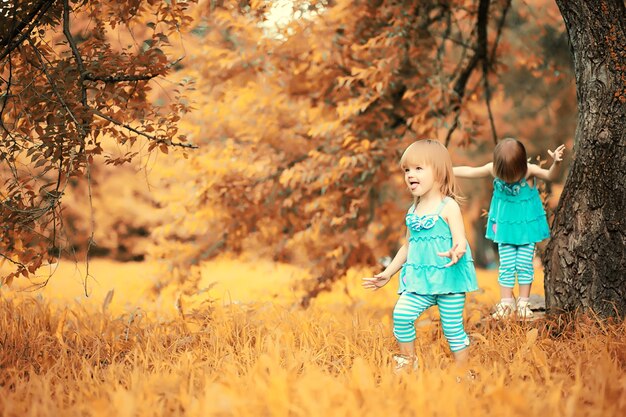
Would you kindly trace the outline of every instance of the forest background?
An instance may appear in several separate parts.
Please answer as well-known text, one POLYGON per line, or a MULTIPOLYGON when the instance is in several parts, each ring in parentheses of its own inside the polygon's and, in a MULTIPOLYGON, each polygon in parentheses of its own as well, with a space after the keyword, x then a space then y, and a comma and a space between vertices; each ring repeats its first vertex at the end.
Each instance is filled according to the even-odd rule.
MULTIPOLYGON (((385 257, 394 254, 404 233, 403 216, 410 201, 397 163, 401 151, 416 138, 437 138, 448 146, 455 164, 482 164, 489 161, 497 139, 512 136, 524 141, 532 161, 545 164, 548 150, 564 142, 571 153, 577 121, 576 88, 567 36, 558 8, 552 1, 348 2, 228 2, 224 1, 68 2, 49 2, 61 17, 67 4, 75 7, 69 31, 99 73, 73 73, 71 47, 55 52, 63 28, 40 31, 23 49, 15 64, 38 75, 12 88, 28 97, 30 85, 44 84, 54 76, 69 80, 47 91, 53 98, 67 93, 72 101, 49 100, 46 108, 29 108, 27 101, 2 110, 13 129, 39 139, 2 168, 3 179, 33 178, 7 190, 29 215, 19 228, 3 235, 3 329, 3 415, 95 415, 124 410, 127 415, 244 414, 295 415, 436 411, 439 403, 426 400, 433 388, 451 393, 441 411, 452 416, 469 411, 486 415, 618 415, 625 410, 624 325, 586 317, 580 321, 543 321, 538 324, 486 325, 484 320, 497 296, 494 248, 482 238, 491 189, 489 180, 461 182, 466 230, 475 255, 482 291, 469 301, 467 324, 475 346, 480 380, 459 391, 434 312, 419 323, 423 366, 418 383, 397 382, 389 371, 393 343, 389 313, 394 301, 393 287, 369 298, 358 285, 360 277, 378 270, 385 257), (88 112, 70 112, 88 101, 94 109, 89 131, 79 132, 88 112), (79 133, 87 145, 65 146, 64 140, 79 133), (398 389, 406 397, 399 406, 388 403, 398 389), (35 290, 37 299, 15 289, 35 290), (530 393, 538 400, 531 403, 522 400, 530 393), (90 89, 76 88, 76 77, 90 89), (63 125, 69 114, 76 123, 63 125)), ((557 204, 563 181, 541 186, 549 215, 557 204)), ((541 266, 538 262, 535 293, 543 294, 541 266)), ((13 146, 5 136, 3 155, 13 146)), ((569 152, 561 178, 567 176, 569 152)))
MULTIPOLYGON (((455 164, 482 164, 490 160, 496 138, 511 136, 523 140, 533 162, 544 164, 549 150, 564 142, 571 151, 577 115, 574 84, 567 41, 559 11, 551 1, 527 1, 513 8, 507 1, 494 3, 488 42, 491 56, 487 69, 465 61, 480 40, 472 27, 477 10, 469 5, 446 15, 422 5, 424 15, 405 13, 387 22, 389 16, 410 5, 395 2, 373 14, 364 3, 356 14, 350 4, 279 2, 271 8, 262 1, 242 7, 199 2, 188 11, 188 27, 169 37, 147 17, 136 16, 141 24, 112 29, 113 45, 156 50, 178 59, 168 75, 145 84, 144 93, 149 103, 167 108, 181 96, 185 114, 173 116, 179 135, 199 149, 178 151, 161 144, 159 152, 149 152, 157 144, 128 130, 123 140, 97 140, 90 154, 89 178, 73 179, 64 188, 53 242, 43 239, 51 254, 84 263, 86 255, 122 261, 158 260, 164 271, 157 287, 175 280, 193 291, 199 277, 194 267, 222 252, 243 253, 311 268, 315 281, 304 285, 313 296, 356 265, 375 265, 396 251, 403 235, 402 216, 410 202, 397 166, 400 150, 418 138, 438 138, 448 146, 455 164)), ((495 266, 495 248, 483 238, 490 193, 490 181, 462 181, 466 227, 479 268, 495 266)), ((34 190, 55 184, 59 171, 45 163, 46 154, 31 150, 17 170, 35 174, 34 190)), ((548 213, 556 205, 563 182, 544 188, 548 213)), ((93 22, 89 14, 77 14, 71 27, 79 34, 93 22)), ((8 246, 14 250, 26 246, 20 239, 8 246)), ((50 237, 50 222, 42 229, 50 237)), ((146 116, 139 106, 134 111, 146 116)))

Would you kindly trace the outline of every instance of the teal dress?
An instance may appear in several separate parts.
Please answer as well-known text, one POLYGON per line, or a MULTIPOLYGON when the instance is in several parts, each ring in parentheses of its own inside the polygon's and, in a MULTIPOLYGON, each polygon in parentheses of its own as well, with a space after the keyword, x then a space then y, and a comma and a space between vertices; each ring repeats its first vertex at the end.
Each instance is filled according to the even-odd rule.
POLYGON ((507 183, 496 177, 493 183, 493 194, 488 215, 486 238, 498 243, 503 243, 517 245, 524 245, 539 242, 549 237, 550 233, 545 211, 537 188, 528 184, 525 178, 513 183, 507 183))
POLYGON ((406 216, 406 222, 409 232, 409 242, 407 260, 401 269, 399 293, 410 292, 426 295, 462 293, 478 290, 475 270, 470 248, 468 243, 466 253, 459 259, 457 263, 449 267, 444 266, 450 262, 450 258, 438 256, 437 252, 446 252, 452 248, 452 237, 450 229, 446 222, 440 215, 443 208, 450 198, 446 197, 441 203, 434 214, 419 216, 413 213, 414 209, 412 205, 406 216))

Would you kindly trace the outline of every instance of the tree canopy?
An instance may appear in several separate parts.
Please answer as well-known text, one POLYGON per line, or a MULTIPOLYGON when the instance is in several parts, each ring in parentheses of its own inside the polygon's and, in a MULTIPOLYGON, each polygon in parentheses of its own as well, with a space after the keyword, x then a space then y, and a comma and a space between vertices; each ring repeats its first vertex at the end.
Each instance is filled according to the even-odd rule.
MULTIPOLYGON (((404 232, 400 220, 407 204, 397 167, 400 151, 413 140, 431 136, 449 146, 456 163, 488 156, 498 138, 512 135, 528 139, 535 154, 545 154, 544 148, 569 139, 572 131, 561 127, 576 117, 565 36, 557 7, 536 0, 513 6, 510 0, 450 1, 294 1, 288 23, 275 26, 269 2, 189 1, 74 2, 66 1, 27 1, 22 8, 10 8, 3 18, 12 29, 2 39, 3 142, 1 150, 6 188, 2 192, 3 227, 0 251, 16 268, 7 279, 34 271, 46 258, 60 255, 59 230, 65 215, 83 216, 85 247, 93 246, 93 221, 88 205, 79 206, 76 198, 64 213, 60 211, 62 198, 75 183, 73 178, 91 179, 102 161, 119 170, 152 148, 170 154, 152 170, 160 180, 151 203, 162 208, 158 222, 148 222, 155 244, 150 255, 163 260, 179 282, 193 289, 197 276, 194 266, 222 251, 249 250, 272 259, 309 265, 314 278, 306 284, 304 304, 356 264, 373 264, 396 248, 404 232), (200 149, 174 155, 167 149, 193 146, 200 149)), ((469 221, 476 220, 482 207, 471 199, 485 194, 484 186, 467 186, 469 221)), ((100 191, 87 187, 82 199, 88 201, 100 191)), ((115 214, 124 223, 133 212, 115 214)), ((119 197, 111 191, 106 199, 119 197)))
MULTIPOLYGON (((415 138, 437 137, 456 152, 462 147, 489 151, 501 135, 538 134, 522 126, 500 128, 495 121, 505 122, 516 106, 522 114, 509 120, 540 119, 538 106, 550 107, 572 96, 565 75, 567 68, 565 44, 551 44, 560 30, 556 8, 543 15, 545 27, 529 24, 531 10, 514 10, 509 1, 451 2, 430 1, 370 2, 337 1, 333 2, 294 2, 294 15, 303 16, 269 35, 263 30, 263 4, 223 4, 209 13, 200 40, 203 52, 192 58, 193 76, 203 80, 198 107, 205 110, 186 120, 202 148, 191 156, 190 169, 174 169, 167 184, 187 182, 185 191, 165 199, 173 214, 156 233, 161 243, 155 255, 169 263, 181 281, 192 286, 195 281, 189 267, 224 250, 251 250, 277 260, 311 265, 314 279, 307 283, 304 304, 356 264, 375 264, 378 259, 394 250, 404 232, 400 217, 410 199, 404 197, 397 163, 401 150, 415 138), (519 81, 502 75, 504 69, 543 91, 532 98, 519 81), (517 36, 537 39, 537 50, 529 49, 517 36)), ((564 136, 544 139, 543 143, 568 139, 564 136)))
POLYGON ((186 14, 192 1, 166 2, 153 0, 111 1, 40 0, 36 1, 2 2, 0 6, 0 72, 1 76, 0 129, 2 136, 0 146, 3 186, 0 196, 1 201, 0 254, 16 267, 3 280, 10 282, 15 276, 32 274, 46 259, 60 256, 59 234, 62 230, 61 199, 71 182, 78 177, 89 177, 94 156, 103 155, 107 164, 119 165, 137 156, 137 139, 147 140, 149 149, 157 148, 166 153, 169 146, 190 147, 184 136, 178 135, 177 121, 189 108, 180 91, 174 90, 167 101, 159 105, 149 101, 150 92, 155 86, 155 81, 171 72, 182 58, 169 41, 194 19, 186 14), (107 142, 116 143, 115 152, 105 152, 107 142))

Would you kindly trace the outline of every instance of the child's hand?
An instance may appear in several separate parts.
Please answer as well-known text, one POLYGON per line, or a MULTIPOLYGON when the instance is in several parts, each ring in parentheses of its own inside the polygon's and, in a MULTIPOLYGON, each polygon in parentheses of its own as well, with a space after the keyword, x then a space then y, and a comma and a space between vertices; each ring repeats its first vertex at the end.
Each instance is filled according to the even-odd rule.
POLYGON ((449 267, 457 263, 460 258, 465 254, 466 250, 467 249, 459 249, 459 244, 457 243, 449 250, 445 252, 439 252, 438 255, 439 256, 451 258, 449 263, 445 265, 445 267, 449 267))
POLYGON ((392 276, 388 276, 384 273, 380 273, 375 275, 371 278, 363 278, 362 286, 367 289, 375 290, 382 287, 388 283, 392 276))
POLYGON ((565 149, 565 145, 562 144, 553 151, 548 150, 548 154, 553 158, 555 163, 560 162, 563 160, 563 154, 565 149))

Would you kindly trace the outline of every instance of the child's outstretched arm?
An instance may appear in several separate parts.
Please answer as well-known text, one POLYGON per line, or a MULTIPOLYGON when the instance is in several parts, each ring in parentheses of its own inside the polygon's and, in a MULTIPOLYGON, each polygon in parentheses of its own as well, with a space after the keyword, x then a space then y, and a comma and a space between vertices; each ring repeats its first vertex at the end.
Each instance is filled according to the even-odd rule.
POLYGON ((460 208, 456 201, 452 200, 447 204, 442 212, 442 216, 449 225, 452 237, 452 248, 445 252, 438 253, 439 256, 450 258, 450 262, 444 266, 448 267, 454 265, 464 255, 467 250, 467 243, 463 220, 460 208))
POLYGON ((482 166, 478 167, 463 166, 453 167, 453 171, 455 176, 461 178, 478 178, 490 176, 493 176, 493 163, 490 162, 482 166))
POLYGON ((362 286, 367 289, 371 289, 375 290, 382 287, 387 284, 393 275, 397 273, 406 261, 408 253, 408 230, 407 233, 407 241, 398 251, 390 263, 383 272, 377 274, 373 277, 363 278, 362 286))
POLYGON ((528 164, 528 174, 547 181, 553 181, 557 179, 559 175, 560 171, 560 166, 563 159, 563 154, 565 149, 565 145, 561 145, 553 151, 548 150, 549 155, 554 159, 553 163, 550 169, 544 169, 537 165, 533 164, 528 164))

